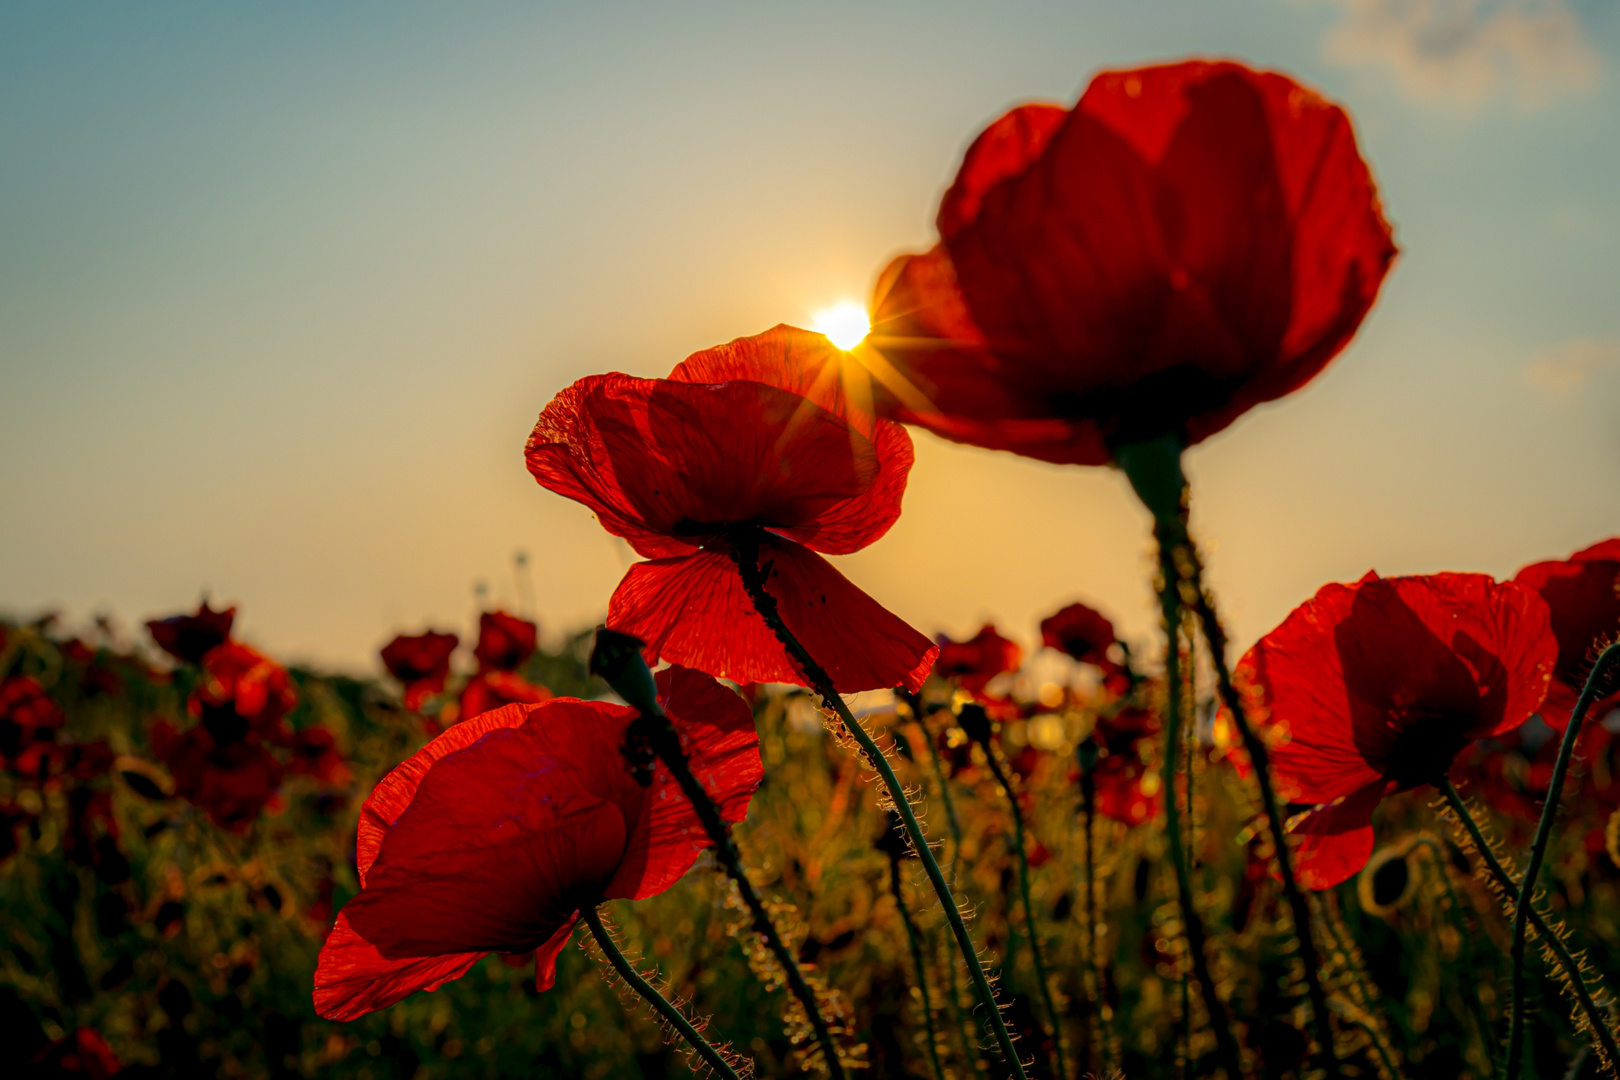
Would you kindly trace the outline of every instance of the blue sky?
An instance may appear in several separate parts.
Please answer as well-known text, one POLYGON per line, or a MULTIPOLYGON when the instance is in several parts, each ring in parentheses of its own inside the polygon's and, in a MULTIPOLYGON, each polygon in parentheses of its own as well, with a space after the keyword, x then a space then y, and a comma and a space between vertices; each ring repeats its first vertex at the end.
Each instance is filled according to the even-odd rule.
MULTIPOLYGON (((553 632, 596 620, 631 556, 578 506, 537 488, 522 467, 522 444, 539 408, 572 379, 605 369, 660 376, 689 352, 864 295, 890 255, 931 243, 933 210, 967 140, 1010 103, 1038 98, 1072 101, 1096 69, 1205 53, 1288 70, 1350 107, 1404 253, 1354 345, 1306 391, 1256 412, 1191 454, 1196 524, 1239 642, 1252 641, 1323 583, 1361 575, 1474 568, 1502 575, 1620 531, 1620 8, 1561 0, 1275 0, 1150 3, 530 5, 0 4, 0 611, 141 619, 193 603, 202 589, 242 606, 242 631, 280 656, 361 668, 394 630, 468 624, 476 583, 515 603, 511 553, 530 551, 541 620, 553 632)), ((1147 526, 1119 476, 950 446, 923 434, 904 517, 887 539, 840 564, 852 578, 922 630, 968 634, 987 618, 1028 642, 1039 616, 1079 596, 1101 604, 1139 639, 1151 631, 1147 526)))

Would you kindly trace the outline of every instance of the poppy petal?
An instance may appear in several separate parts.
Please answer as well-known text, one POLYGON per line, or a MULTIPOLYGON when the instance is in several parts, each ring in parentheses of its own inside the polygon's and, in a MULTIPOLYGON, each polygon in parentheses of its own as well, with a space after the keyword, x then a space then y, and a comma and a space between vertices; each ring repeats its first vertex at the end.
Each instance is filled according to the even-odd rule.
POLYGON ((328 1020, 348 1021, 393 1004, 420 990, 430 991, 465 974, 485 953, 478 952, 394 960, 385 959, 374 946, 353 931, 344 913, 340 912, 335 926, 323 945, 314 979, 314 1004, 317 1014, 328 1020))
MULTIPOLYGON (((680 558, 664 559, 633 565, 610 602, 607 626, 644 640, 649 661, 660 658, 737 682, 786 682, 805 685, 807 681, 748 600, 739 574, 729 556, 711 549, 680 558)), ((922 686, 938 650, 931 642, 844 578, 829 562, 802 546, 781 538, 763 541, 759 558, 773 563, 767 590, 777 599, 783 621, 844 694, 903 685, 914 691, 922 686)))
POLYGON ((577 911, 549 938, 535 949, 536 988, 539 992, 551 989, 556 983, 556 961, 568 943, 578 919, 577 911))
POLYGON ((1371 823, 1372 813, 1389 788, 1386 782, 1374 782, 1333 803, 1319 807, 1307 815, 1289 831, 1299 838, 1294 864, 1300 885, 1313 890, 1321 890, 1337 885, 1361 870, 1372 855, 1375 839, 1371 823))

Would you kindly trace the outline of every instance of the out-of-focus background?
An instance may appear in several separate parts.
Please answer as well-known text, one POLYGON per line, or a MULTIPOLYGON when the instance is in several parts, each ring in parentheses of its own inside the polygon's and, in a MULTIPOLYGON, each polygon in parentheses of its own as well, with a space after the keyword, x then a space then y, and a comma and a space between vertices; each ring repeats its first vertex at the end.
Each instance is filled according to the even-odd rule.
MULTIPOLYGON (((534 486, 520 453, 536 412, 572 379, 605 369, 660 376, 689 352, 864 296, 889 256, 932 243, 932 212, 967 140, 1012 102, 1074 99, 1097 69, 1200 54, 1234 56, 1301 76, 1351 108, 1404 253, 1357 342, 1304 393, 1257 411, 1191 454, 1198 525, 1239 644, 1262 634, 1322 583, 1361 575, 1473 568, 1502 575, 1615 533, 1620 517, 1620 7, 1569 0, 1258 0, 1253 2, 565 5, 5 3, 0 18, 0 611, 139 619, 181 608, 203 591, 243 605, 242 634, 280 656, 362 671, 393 631, 466 622, 481 585, 490 602, 535 608, 550 632, 594 621, 632 556, 580 507, 534 486), (512 568, 518 550, 530 558, 532 605, 512 568)), ((1150 630, 1147 525, 1119 476, 955 447, 922 433, 904 517, 885 541, 840 563, 854 580, 923 630, 969 634, 986 618, 1029 643, 1038 617, 1080 595, 1100 604, 1138 639, 1150 630)))

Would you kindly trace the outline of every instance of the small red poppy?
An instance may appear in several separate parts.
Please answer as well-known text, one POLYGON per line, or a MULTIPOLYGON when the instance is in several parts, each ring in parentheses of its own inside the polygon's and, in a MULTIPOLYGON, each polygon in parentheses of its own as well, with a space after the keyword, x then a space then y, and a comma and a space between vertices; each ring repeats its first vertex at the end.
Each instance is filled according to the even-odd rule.
POLYGON ((297 704, 297 694, 285 669, 258 651, 238 642, 227 642, 205 653, 201 662, 204 675, 188 701, 188 712, 208 727, 216 743, 224 745, 250 737, 278 745, 284 745, 291 734, 282 720, 297 704))
MULTIPOLYGON (((537 987, 547 990, 555 979, 555 959, 568 940, 580 906, 606 898, 644 899, 667 890, 711 843, 689 802, 661 763, 647 788, 637 783, 619 750, 636 711, 608 703, 559 698, 538 705, 505 707, 449 729, 382 780, 362 807, 357 844, 361 893, 343 908, 320 956, 313 995, 317 1013, 328 1019, 349 1020, 459 977, 487 953, 536 953, 537 987)), ((655 675, 661 698, 679 732, 692 767, 728 822, 740 821, 763 774, 752 713, 737 695, 698 672, 671 666, 655 675)))
POLYGON ((974 141, 937 215, 942 243, 923 255, 901 256, 880 277, 874 303, 872 343, 901 374, 882 411, 955 440, 1060 463, 1107 464, 1116 445, 1172 434, 1189 445, 1222 430, 1250 408, 1301 388, 1344 347, 1371 306, 1396 250, 1344 110, 1286 76, 1229 63, 1191 62, 1098 74, 1074 108, 1025 104, 1002 116, 974 141))
MULTIPOLYGON (((1561 732, 1566 726, 1599 648, 1620 638, 1620 536, 1595 544, 1563 560, 1539 562, 1521 569, 1513 580, 1538 592, 1550 608, 1552 629, 1559 647, 1555 676, 1540 715, 1550 725, 1561 732)), ((1620 689, 1594 702, 1587 717, 1598 720, 1620 706, 1620 689)))
POLYGON ((536 704, 549 700, 553 696, 548 688, 530 682, 511 672, 500 670, 491 670, 473 676, 460 695, 458 718, 463 722, 486 712, 511 704, 536 704))
POLYGON ((265 807, 275 798, 282 780, 283 768, 266 748, 254 742, 238 740, 223 744, 216 741, 206 724, 199 724, 180 734, 168 721, 158 720, 151 730, 152 751, 164 762, 174 780, 175 794, 204 810, 217 826, 239 834, 246 833, 265 807))
POLYGON ((987 684, 999 674, 1018 670, 1023 661, 1023 650, 1017 643, 1000 635, 992 624, 985 624, 973 638, 959 642, 941 634, 937 639, 939 653, 934 666, 934 673, 943 677, 956 679, 962 688, 976 695, 982 695, 987 684))
POLYGON ((23 1071, 23 1075, 62 1077, 83 1076, 93 1080, 109 1080, 122 1071, 122 1064, 105 1040, 95 1029, 83 1027, 40 1051, 23 1071))
POLYGON ((1104 816, 1128 825, 1139 825, 1157 818, 1163 811, 1163 799, 1159 796, 1160 780, 1157 771, 1150 769, 1131 747, 1097 759, 1094 776, 1096 811, 1104 816))
POLYGON ((326 728, 318 725, 295 732, 291 741, 292 755, 288 771, 296 774, 309 776, 320 784, 332 787, 345 786, 351 778, 351 771, 338 749, 334 735, 326 728))
POLYGON ((381 659, 390 674, 404 685, 404 707, 412 712, 420 710, 429 698, 443 692, 450 668, 450 659, 459 641, 457 635, 430 631, 419 635, 398 635, 381 650, 381 659))
POLYGON ((734 543, 757 544, 759 561, 770 566, 766 590, 777 600, 783 621, 843 692, 922 684, 936 651, 927 639, 869 598, 816 552, 845 555, 878 540, 895 522, 914 453, 903 427, 844 408, 840 394, 822 393, 813 400, 780 388, 824 368, 831 345, 823 336, 782 326, 687 359, 666 381, 613 374, 589 377, 564 390, 545 408, 527 444, 527 465, 539 484, 589 506, 605 527, 650 560, 632 567, 610 602, 607 626, 646 641, 646 656, 684 664, 739 682, 806 682, 750 601, 730 552, 734 543))
POLYGON ((1293 829, 1302 837, 1297 866, 1301 883, 1312 889, 1331 887, 1363 868, 1373 849, 1372 811, 1385 795, 1444 780, 1460 752, 1475 740, 1500 736, 1522 725, 1544 700, 1558 652, 1544 601, 1531 589, 1473 573, 1382 579, 1370 573, 1354 585, 1328 584, 1258 643, 1241 660, 1235 676, 1246 695, 1251 718, 1278 741, 1271 755, 1279 793, 1288 801, 1317 808, 1293 829))
POLYGON ((147 628, 158 645, 172 656, 185 663, 199 664, 208 652, 229 640, 236 611, 235 607, 214 611, 205 599, 194 614, 173 616, 146 622, 147 628))
POLYGON ((1108 656, 1109 649, 1118 641, 1112 622, 1098 611, 1079 601, 1067 606, 1040 622, 1043 645, 1065 653, 1076 661, 1111 670, 1118 666, 1108 656))
POLYGON ((479 639, 474 653, 482 671, 514 671, 533 655, 537 648, 538 624, 501 611, 481 613, 479 639))
POLYGON ((13 676, 0 683, 0 767, 24 779, 43 781, 60 772, 68 751, 58 740, 66 718, 65 713, 37 680, 28 676, 13 676))

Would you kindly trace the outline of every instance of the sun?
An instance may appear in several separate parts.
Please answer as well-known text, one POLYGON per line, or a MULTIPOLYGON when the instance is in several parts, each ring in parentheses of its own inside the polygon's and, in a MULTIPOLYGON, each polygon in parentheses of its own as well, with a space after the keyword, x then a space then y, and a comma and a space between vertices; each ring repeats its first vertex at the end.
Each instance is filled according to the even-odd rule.
POLYGON ((866 337, 870 330, 870 322, 865 308, 855 301, 842 301, 834 306, 814 314, 813 321, 816 330, 823 334, 839 349, 847 351, 853 349, 866 337))

